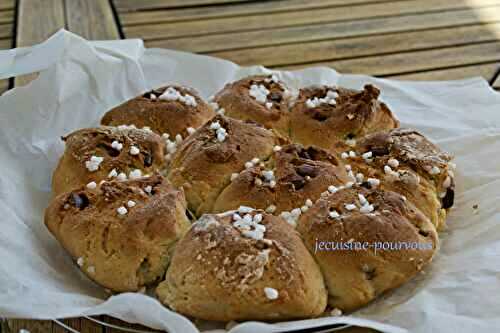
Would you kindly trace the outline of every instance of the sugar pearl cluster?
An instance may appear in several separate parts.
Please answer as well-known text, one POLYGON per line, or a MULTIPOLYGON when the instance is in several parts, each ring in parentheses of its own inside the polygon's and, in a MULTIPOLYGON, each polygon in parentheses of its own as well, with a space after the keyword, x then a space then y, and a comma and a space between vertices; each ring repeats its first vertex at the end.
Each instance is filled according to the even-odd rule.
POLYGON ((109 178, 115 178, 119 181, 124 181, 128 179, 132 180, 141 178, 146 176, 148 175, 143 175, 142 171, 139 169, 135 169, 129 172, 129 175, 125 174, 127 173, 116 171, 118 170, 114 168, 109 172, 108 177, 109 178))
POLYGON ((295 208, 290 211, 282 211, 280 214, 281 217, 285 219, 285 221, 291 225, 291 226, 296 227, 298 219, 302 213, 302 210, 299 208, 295 208))
MULTIPOLYGON (((162 133, 162 139, 163 139, 166 145, 166 150, 167 154, 163 157, 168 161, 172 158, 172 154, 176 152, 178 146, 182 143, 184 139, 181 134, 177 134, 173 139, 170 139, 170 134, 166 133, 162 133)), ((193 135, 196 131, 196 129, 192 127, 188 127, 186 130, 188 133, 188 135, 193 135)))
POLYGON ((216 138, 218 142, 224 142, 227 136, 227 132, 225 128, 222 127, 218 121, 217 121, 210 123, 210 129, 214 130, 215 132, 216 138))
POLYGON ((174 101, 179 101, 184 104, 188 106, 196 107, 197 105, 196 99, 192 96, 188 94, 183 95, 177 90, 173 87, 168 87, 159 97, 159 99, 163 100, 174 101))
POLYGON ((259 186, 263 185, 266 186, 270 186, 268 187, 273 188, 276 186, 276 182, 273 170, 262 170, 260 174, 260 179, 259 177, 255 178, 255 184, 259 186))
MULTIPOLYGON (((224 115, 225 111, 225 109, 220 107, 218 103, 214 102, 210 102, 209 104, 214 111, 218 114, 220 115, 224 115)), ((212 99, 214 98, 212 97, 211 97, 212 99)))
POLYGON ((309 108, 315 108, 321 105, 321 104, 336 105, 336 99, 339 96, 337 92, 330 90, 329 90, 324 98, 321 98, 315 97, 306 101, 306 106, 309 108))
POLYGON ((357 156, 356 152, 355 152, 351 150, 352 151, 342 152, 341 154, 341 158, 344 159, 355 158, 357 156))
MULTIPOLYGON (((280 216, 285 219, 288 223, 294 227, 296 227, 297 221, 302 213, 304 213, 308 211, 313 205, 313 201, 309 198, 308 198, 301 207, 295 208, 290 211, 284 211, 280 213, 280 216)), ((273 206, 273 213, 276 209, 277 208, 273 206)), ((271 206, 270 206, 265 210, 267 211, 271 206)))
POLYGON ((123 148, 123 144, 116 140, 114 140, 111 145, 112 148, 118 151, 121 151, 123 148))
MULTIPOLYGON (((351 203, 346 203, 343 205, 345 210, 350 211, 354 211, 359 209, 360 214, 361 213, 366 214, 372 213, 375 209, 373 205, 369 203, 369 202, 363 194, 359 193, 358 192, 358 197, 359 205, 357 205, 356 201, 355 201, 351 203)), ((332 219, 339 219, 341 216, 337 210, 330 210, 328 214, 328 217, 332 219)))
POLYGON ((149 133, 153 133, 153 132, 149 126, 145 126, 141 128, 137 128, 134 124, 129 124, 131 125, 121 125, 117 126, 117 129, 120 130, 128 130, 132 129, 141 130, 149 133))
POLYGON ((257 102, 262 103, 266 103, 267 99, 267 95, 268 96, 270 92, 264 85, 260 84, 252 84, 249 91, 249 95, 254 98, 257 102))
POLYGON ((439 167, 435 166, 425 165, 424 168, 430 175, 437 175, 441 173, 441 169, 439 167))
POLYGON ((260 223, 263 219, 263 215, 259 213, 252 215, 253 208, 248 207, 244 206, 240 206, 237 212, 234 213, 232 217, 233 222, 233 226, 239 230, 243 236, 249 238, 257 240, 263 240, 266 227, 260 223))
POLYGON ((175 153, 179 144, 182 143, 183 139, 181 134, 177 134, 173 140, 170 139, 170 135, 168 133, 164 133, 163 132, 162 137, 165 142, 166 146, 166 150, 167 154, 166 153, 165 158, 168 162, 170 160, 173 153, 175 153))
POLYGON ((92 155, 88 161, 85 161, 85 167, 89 170, 87 171, 93 172, 97 171, 99 169, 100 165, 104 160, 104 158, 98 156, 92 155))
POLYGON ((387 162, 383 169, 385 174, 396 178, 399 178, 400 172, 399 174, 399 170, 395 170, 399 167, 399 162, 398 160, 394 158, 390 158, 387 162))
POLYGON ((259 158, 256 157, 251 160, 246 162, 244 166, 245 166, 245 169, 249 169, 255 166, 260 165, 258 166, 263 167, 265 166, 263 162, 261 162, 259 158))

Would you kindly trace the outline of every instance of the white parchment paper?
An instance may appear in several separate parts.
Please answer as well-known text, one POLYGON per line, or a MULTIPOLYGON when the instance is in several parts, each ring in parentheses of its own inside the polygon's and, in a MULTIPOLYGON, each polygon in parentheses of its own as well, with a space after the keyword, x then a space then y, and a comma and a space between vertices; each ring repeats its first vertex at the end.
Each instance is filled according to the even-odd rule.
MULTIPOLYGON (((168 310, 153 298, 140 294, 127 293, 109 298, 101 289, 82 275, 43 224, 43 212, 49 201, 51 174, 64 148, 59 137, 76 129, 97 125, 101 116, 110 108, 151 88, 167 83, 179 83, 194 87, 205 97, 210 96, 228 82, 252 73, 261 73, 267 70, 261 67, 243 68, 229 62, 208 57, 161 49, 145 49, 140 40, 89 42, 67 31, 60 31, 44 43, 31 47, 0 52, 0 79, 38 71, 40 76, 29 85, 8 91, 0 97, 0 316, 25 318, 48 319, 84 315, 108 314, 125 320, 176 333, 191 333, 200 330, 189 319, 168 310)), ((314 68, 302 71, 281 73, 283 80, 295 87, 316 83, 336 84, 357 89, 370 82, 382 89, 382 97, 405 126, 417 128, 442 147, 455 155, 458 168, 456 175, 457 188, 456 203, 448 220, 449 229, 442 233, 441 251, 427 271, 408 284, 349 317, 329 318, 273 324, 251 322, 239 324, 230 332, 278 332, 342 322, 375 328, 387 332, 492 332, 500 329, 500 96, 482 79, 434 83, 401 82, 354 75, 341 75, 328 68, 314 68), (471 207, 475 204, 480 205, 476 211, 471 207)))

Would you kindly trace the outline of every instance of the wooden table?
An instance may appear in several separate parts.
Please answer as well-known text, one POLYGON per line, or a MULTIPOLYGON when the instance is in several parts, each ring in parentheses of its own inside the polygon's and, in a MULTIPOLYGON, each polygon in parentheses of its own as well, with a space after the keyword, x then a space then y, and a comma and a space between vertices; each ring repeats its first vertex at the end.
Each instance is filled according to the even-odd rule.
MULTIPOLYGON (((500 0, 270 0, 266 1, 232 0, 0 0, 0 49, 31 45, 45 39, 62 27, 90 39, 142 38, 147 46, 177 49, 225 58, 242 65, 261 64, 272 68, 293 69, 318 65, 330 66, 343 73, 360 73, 400 79, 423 80, 448 80, 481 75, 500 91, 500 0)), ((3 323, 1 332, 16 332, 23 327, 33 332, 65 332, 62 328, 50 321, 9 320, 3 323)), ((81 332, 120 332, 113 329, 104 329, 84 319, 72 319, 63 321, 81 332)), ((31 75, 14 80, 0 80, 0 92, 16 85, 25 84, 35 76, 31 75)), ((124 324, 116 320, 104 317, 107 322, 124 324)), ((344 332, 361 332, 353 329, 344 332)))

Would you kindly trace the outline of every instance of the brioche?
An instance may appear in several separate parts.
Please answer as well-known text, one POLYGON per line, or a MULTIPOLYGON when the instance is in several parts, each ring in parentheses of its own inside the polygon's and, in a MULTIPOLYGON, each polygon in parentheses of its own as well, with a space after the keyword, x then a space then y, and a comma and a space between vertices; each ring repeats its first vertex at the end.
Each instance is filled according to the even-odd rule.
POLYGON ((399 286, 413 277, 431 260, 438 247, 438 236, 433 224, 412 204, 398 193, 376 189, 369 189, 356 185, 350 188, 345 188, 323 197, 300 218, 297 227, 308 249, 314 256, 323 274, 328 291, 328 305, 346 312, 350 312, 368 303, 383 293, 399 286))
POLYGON ((327 307, 336 315, 352 312, 415 277, 431 262, 439 247, 438 231, 444 229, 447 212, 454 205, 455 183, 453 158, 416 130, 399 128, 399 122, 387 106, 379 100, 380 90, 369 84, 360 91, 323 85, 305 87, 296 92, 280 81, 277 75, 255 75, 227 84, 207 104, 191 89, 173 85, 156 89, 112 109, 101 120, 104 127, 83 129, 64 137, 66 148, 53 175, 53 199, 45 213, 45 224, 89 278, 108 289, 118 292, 137 291, 146 286, 152 287, 163 304, 182 314, 201 319, 221 321, 265 320, 274 321, 310 318, 322 315, 327 307))
POLYGON ((122 180, 138 178, 143 175, 151 174, 163 168, 164 164, 164 152, 165 146, 161 137, 151 132, 130 127, 105 127, 81 129, 62 138, 65 143, 65 150, 53 174, 52 181, 52 188, 54 195, 60 194, 90 183, 90 186, 104 180, 117 178, 122 180))
POLYGON ((347 151, 342 154, 344 163, 349 163, 355 172, 362 174, 364 179, 381 179, 380 188, 396 192, 402 194, 425 214, 438 229, 444 228, 447 209, 453 205, 454 195, 454 185, 453 163, 450 163, 452 157, 440 149, 415 130, 398 128, 390 131, 371 134, 360 140, 354 150, 356 154, 352 158, 347 151))
POLYGON ((199 127, 215 115, 215 113, 194 89, 175 85, 171 85, 151 90, 112 109, 105 114, 100 123, 107 126, 130 125, 134 125, 139 128, 149 128, 156 133, 160 135, 166 134, 173 139, 177 136, 184 138, 191 134, 193 130, 199 127))
POLYGON ((189 208, 198 216, 210 211, 219 193, 230 183, 231 174, 239 172, 245 168, 245 163, 252 160, 265 160, 270 156, 275 145, 279 145, 282 140, 271 131, 255 123, 238 120, 218 115, 198 130, 178 147, 171 161, 168 176, 173 185, 184 188, 189 208))
POLYGON ((233 173, 231 182, 219 195, 213 207, 213 212, 222 212, 234 209, 241 205, 259 208, 275 214, 283 213, 287 220, 293 224, 300 212, 306 211, 313 201, 317 200, 322 192, 327 190, 329 186, 342 186, 350 180, 341 162, 333 155, 322 149, 311 146, 306 148, 298 144, 289 144, 275 147, 271 156, 266 160, 258 164, 248 163, 247 168, 238 173, 233 173))
POLYGON ((316 145, 326 149, 334 149, 338 143, 352 145, 356 140, 367 134, 399 127, 399 122, 386 105, 378 100, 380 92, 377 88, 371 85, 366 85, 362 91, 351 90, 337 87, 323 86, 317 86, 301 89, 297 99, 290 112, 290 136, 293 141, 307 146, 316 145))
POLYGON ((116 292, 136 291, 162 278, 170 261, 171 253, 175 244, 189 229, 190 223, 186 215, 186 203, 183 193, 169 185, 162 176, 155 175, 135 180, 105 182, 93 188, 81 187, 57 196, 50 204, 45 213, 45 223, 49 230, 68 252, 88 277, 104 287, 116 292))
POLYGON ((289 123, 289 116, 288 105, 293 99, 294 95, 293 91, 289 88, 275 75, 257 75, 248 77, 242 79, 228 84, 219 92, 215 95, 213 100, 216 108, 227 116, 243 120, 251 120, 259 123, 268 128, 274 129, 282 135, 288 135, 289 123))
POLYGON ((237 211, 216 215, 208 214, 201 217, 178 244, 165 278, 156 290, 160 300, 175 311, 202 319, 222 321, 237 320, 283 320, 314 317, 319 315, 324 311, 326 304, 326 292, 322 276, 318 267, 302 242, 297 232, 281 218, 259 211, 250 211, 246 206, 237 211))

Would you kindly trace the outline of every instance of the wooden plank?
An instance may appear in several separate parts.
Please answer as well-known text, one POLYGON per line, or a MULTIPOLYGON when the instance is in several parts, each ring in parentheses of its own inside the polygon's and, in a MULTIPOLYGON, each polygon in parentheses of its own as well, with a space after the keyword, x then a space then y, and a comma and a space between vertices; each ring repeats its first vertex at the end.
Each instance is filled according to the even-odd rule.
MULTIPOLYGON (((68 319, 61 320, 64 324, 82 333, 104 333, 105 330, 104 327, 99 324, 95 323, 84 318, 72 318, 68 319)), ((51 333, 67 333, 67 330, 56 323, 54 323, 53 328, 51 333)))
POLYGON ((12 48, 12 41, 9 39, 0 39, 0 49, 8 49, 12 48))
POLYGON ((0 27, 0 38, 9 38, 12 36, 13 32, 13 28, 12 24, 1 24, 0 27))
POLYGON ((286 1, 273 1, 255 2, 236 4, 229 6, 217 6, 199 7, 179 9, 168 9, 144 11, 128 12, 120 13, 120 21, 124 26, 171 22, 176 22, 190 20, 211 19, 216 18, 257 14, 266 14, 290 11, 324 8, 331 6, 348 6, 378 2, 394 2, 394 0, 351 0, 347 5, 345 0, 288 0, 286 1))
MULTIPOLYGON (((80 333, 103 333, 105 332, 105 328, 99 324, 93 322, 85 318, 80 318, 80 333)), ((99 319, 102 319, 100 315, 95 318, 99 319)))
POLYGON ((143 0, 139 1, 135 0, 114 0, 115 5, 118 11, 124 11, 149 10, 155 9, 164 8, 178 8, 182 7, 203 6, 217 4, 227 4, 247 2, 252 0, 166 0, 143 0))
POLYGON ((119 39, 120 37, 117 25, 109 2, 100 0, 66 0, 65 4, 68 29, 87 39, 94 40, 119 39))
MULTIPOLYGON (((124 33, 127 37, 139 37, 145 40, 157 39, 176 38, 187 36, 195 36, 243 31, 260 30, 315 24, 380 17, 385 17, 393 15, 397 16, 435 11, 469 8, 463 1, 436 0, 427 0, 424 7, 421 0, 408 0, 410 1, 394 2, 389 5, 385 3, 360 6, 316 9, 305 12, 299 11, 272 14, 254 15, 206 20, 196 20, 192 21, 123 27, 124 33)), ((475 0, 476 6, 499 5, 500 0, 475 0)))
POLYGON ((500 62, 494 62, 496 63, 491 63, 468 66, 462 67, 437 70, 398 75, 392 76, 388 76, 392 79, 427 81, 457 80, 478 76, 482 76, 485 80, 490 81, 498 70, 500 69, 500 62))
POLYGON ((210 55, 233 61, 241 65, 251 65, 260 64, 266 66, 288 65, 295 64, 372 55, 378 54, 400 52, 430 48, 434 48, 489 41, 500 40, 500 23, 468 26, 430 30, 416 31, 393 34, 362 37, 295 44, 229 51, 214 52, 210 55))
POLYGON ((11 333, 15 333, 19 332, 19 330, 23 329, 27 330, 31 333, 45 333, 52 332, 53 325, 52 321, 30 320, 23 320, 19 319, 17 320, 11 319, 7 319, 7 325, 11 333))
POLYGON ((13 23, 14 19, 14 10, 1 10, 0 13, 0 24, 11 23, 13 23))
POLYGON ((305 26, 284 28, 269 30, 229 33, 224 34, 154 41, 147 41, 146 46, 151 47, 161 47, 202 53, 256 47, 277 45, 348 37, 372 35, 395 32, 457 26, 500 21, 500 6, 484 8, 471 9, 434 13, 362 20, 305 26))
MULTIPOLYGON (((81 323, 79 318, 70 318, 68 319, 63 319, 59 321, 62 322, 62 323, 78 331, 80 331, 81 327, 81 323)), ((69 332, 66 329, 59 325, 55 322, 53 322, 53 327, 51 333, 65 333, 69 332)))
POLYGON ((9 85, 9 81, 7 80, 0 80, 0 94, 1 94, 7 90, 9 85))
MULTIPOLYGON (((124 328, 126 329, 139 330, 150 332, 160 332, 162 331, 155 330, 141 325, 128 323, 112 317, 107 316, 103 316, 102 320, 109 324, 124 328)), ((105 328, 105 333, 123 333, 124 331, 119 329, 108 327, 105 328)))
POLYGON ((58 30, 65 27, 64 5, 62 0, 19 0, 19 8, 17 28, 16 45, 19 46, 29 46, 40 42, 46 39, 58 30))
POLYGON ((0 10, 13 10, 15 7, 15 0, 0 0, 0 10))
POLYGON ((493 87, 497 89, 500 89, 500 75, 498 76, 497 77, 494 83, 493 82, 493 87))
MULTIPOLYGON (((63 0, 19 0, 18 8, 18 12, 16 44, 16 47, 29 46, 43 41, 61 28, 65 28, 65 20, 63 0)), ((18 76, 15 80, 15 85, 25 85, 37 76, 35 75, 18 76)))
POLYGON ((327 66, 332 67, 342 73, 359 73, 368 74, 376 76, 386 76, 428 70, 477 64, 498 61, 498 56, 500 53, 500 42, 493 42, 463 46, 404 53, 394 54, 382 56, 373 56, 362 58, 332 61, 333 62, 322 62, 305 65, 293 66, 288 66, 283 69, 296 69, 309 66, 327 66))

